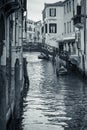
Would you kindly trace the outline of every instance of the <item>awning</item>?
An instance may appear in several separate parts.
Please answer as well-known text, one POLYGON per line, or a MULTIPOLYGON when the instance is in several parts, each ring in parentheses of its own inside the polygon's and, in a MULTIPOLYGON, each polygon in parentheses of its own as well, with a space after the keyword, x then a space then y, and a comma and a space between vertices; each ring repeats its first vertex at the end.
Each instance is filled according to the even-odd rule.
POLYGON ((58 42, 62 44, 62 43, 66 42, 70 43, 71 42, 75 42, 75 36, 71 36, 73 37, 65 37, 62 39, 58 40, 58 42))
POLYGON ((73 56, 70 56, 69 60, 70 60, 72 64, 77 65, 79 65, 81 61, 81 58, 80 57, 76 55, 71 55, 73 56))
POLYGON ((66 42, 75 42, 75 37, 67 37, 63 39, 65 43, 66 42))

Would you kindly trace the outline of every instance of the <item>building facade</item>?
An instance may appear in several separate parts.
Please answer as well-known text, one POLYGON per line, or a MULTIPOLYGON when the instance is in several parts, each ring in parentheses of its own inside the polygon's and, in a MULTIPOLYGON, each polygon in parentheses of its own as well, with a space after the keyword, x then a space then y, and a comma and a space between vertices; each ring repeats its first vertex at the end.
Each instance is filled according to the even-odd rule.
POLYGON ((76 65, 79 69, 81 71, 87 75, 87 22, 86 18, 87 12, 87 1, 85 0, 64 0, 64 2, 60 2, 49 4, 45 4, 44 9, 42 13, 43 18, 42 31, 42 43, 44 43, 50 46, 53 46, 59 48, 59 51, 64 53, 64 52, 68 54, 69 55, 69 59, 72 64, 76 65), (61 16, 60 14, 61 11, 61 16))
POLYGON ((64 23, 63 22, 64 26, 63 39, 63 42, 60 42, 60 47, 70 55, 72 56, 73 55, 78 55, 78 47, 76 41, 76 37, 75 32, 79 29, 75 28, 75 27, 72 19, 74 15, 74 2, 76 4, 78 4, 73 1, 75 0, 65 0, 64 3, 64 21, 63 19, 64 23), (62 44, 63 47, 61 47, 62 44))
POLYGON ((23 34, 23 14, 25 10, 26 12, 26 0, 1 0, 0 3, 0 129, 2 130, 6 130, 6 125, 11 115, 13 115, 13 112, 15 112, 16 116, 16 118, 19 118, 19 111, 18 113, 19 107, 19 102, 23 88, 23 58, 22 54, 23 34))
POLYGON ((75 13, 74 17, 73 18, 74 24, 78 29, 79 39, 78 40, 79 52, 80 62, 78 66, 79 70, 85 75, 87 75, 87 22, 86 18, 87 12, 87 1, 85 0, 79 0, 77 6, 74 5, 75 13))
POLYGON ((36 22, 29 19, 27 21, 27 43, 33 43, 31 44, 35 43, 39 43, 37 42, 41 43, 42 41, 41 28, 41 24, 42 26, 41 21, 38 21, 36 22))
POLYGON ((73 1, 71 0, 65 0, 64 3, 64 21, 63 19, 64 23, 64 31, 63 35, 64 45, 64 50, 69 51, 69 53, 73 53, 70 51, 72 50, 71 47, 75 45, 73 45, 75 41, 75 30, 72 19, 73 15, 73 1))
POLYGON ((43 22, 42 33, 43 43, 45 43, 50 46, 57 47, 58 47, 58 41, 61 40, 63 33, 63 25, 64 27, 63 22, 63 3, 61 2, 56 2, 58 3, 46 4, 44 5, 44 9, 42 13, 43 18, 43 22), (61 16, 60 14, 61 11, 61 16))

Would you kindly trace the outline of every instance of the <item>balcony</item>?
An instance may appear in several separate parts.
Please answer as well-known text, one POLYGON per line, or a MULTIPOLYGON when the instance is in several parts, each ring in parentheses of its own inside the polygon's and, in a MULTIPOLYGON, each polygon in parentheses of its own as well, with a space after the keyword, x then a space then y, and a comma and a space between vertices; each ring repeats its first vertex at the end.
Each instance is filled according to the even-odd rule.
POLYGON ((75 16, 74 14, 74 17, 72 19, 74 23, 74 25, 78 28, 83 28, 82 19, 81 10, 81 6, 77 6, 77 11, 75 16))
POLYGON ((73 19, 74 25, 78 28, 83 28, 83 25, 81 21, 81 15, 77 15, 76 16, 75 15, 73 19))

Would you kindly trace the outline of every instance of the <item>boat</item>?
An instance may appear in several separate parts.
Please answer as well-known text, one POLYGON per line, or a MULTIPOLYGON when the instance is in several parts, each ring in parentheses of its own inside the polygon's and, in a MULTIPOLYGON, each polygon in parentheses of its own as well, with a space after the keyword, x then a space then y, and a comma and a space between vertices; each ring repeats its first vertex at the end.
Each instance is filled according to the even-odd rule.
POLYGON ((56 69, 56 72, 57 76, 62 76, 67 75, 68 71, 67 70, 64 66, 62 66, 58 69, 56 69))
POLYGON ((48 56, 43 53, 41 53, 38 57, 38 59, 42 59, 49 60, 49 56, 48 56))

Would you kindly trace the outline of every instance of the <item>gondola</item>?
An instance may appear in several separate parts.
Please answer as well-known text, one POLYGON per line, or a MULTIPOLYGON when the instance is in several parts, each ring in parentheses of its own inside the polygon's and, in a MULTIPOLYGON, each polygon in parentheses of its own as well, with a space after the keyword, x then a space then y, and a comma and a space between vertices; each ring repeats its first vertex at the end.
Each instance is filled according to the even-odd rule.
POLYGON ((49 57, 42 53, 38 56, 38 59, 42 59, 49 60, 49 57))
POLYGON ((63 76, 68 74, 68 73, 67 69, 63 66, 62 66, 58 69, 56 69, 56 75, 59 76, 63 76))

